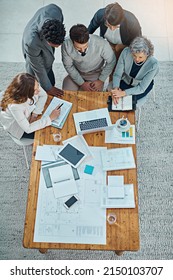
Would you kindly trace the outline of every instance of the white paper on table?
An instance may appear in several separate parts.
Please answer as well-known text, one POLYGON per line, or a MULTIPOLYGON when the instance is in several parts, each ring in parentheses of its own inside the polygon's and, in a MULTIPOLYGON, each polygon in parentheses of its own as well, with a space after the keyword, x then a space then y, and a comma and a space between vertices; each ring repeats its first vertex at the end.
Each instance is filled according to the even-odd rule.
POLYGON ((125 191, 125 195, 124 198, 108 198, 107 195, 107 187, 105 186, 102 187, 101 194, 101 207, 106 208, 135 208, 134 190, 133 184, 125 184, 124 187, 125 191))
POLYGON ((118 187, 123 186, 124 186, 124 176, 113 175, 109 175, 111 176, 108 176, 108 186, 120 186, 118 187))
POLYGON ((131 169, 136 167, 132 149, 132 147, 127 147, 129 148, 119 148, 103 150, 101 152, 102 164, 103 170, 107 171, 110 170, 116 170, 131 169))
POLYGON ((129 131, 125 132, 120 132, 114 127, 110 130, 106 130, 105 133, 105 143, 110 143, 127 144, 135 144, 135 125, 130 125, 130 127, 129 131))
POLYGON ((54 168, 49 169, 50 176, 52 183, 55 198, 58 198, 70 195, 76 194, 78 191, 77 185, 75 180, 74 177, 71 166, 70 165, 67 165, 63 166, 58 166, 54 168))
POLYGON ((35 160, 48 161, 52 162, 56 161, 55 154, 53 150, 50 146, 45 145, 43 146, 37 146, 35 158, 35 160))

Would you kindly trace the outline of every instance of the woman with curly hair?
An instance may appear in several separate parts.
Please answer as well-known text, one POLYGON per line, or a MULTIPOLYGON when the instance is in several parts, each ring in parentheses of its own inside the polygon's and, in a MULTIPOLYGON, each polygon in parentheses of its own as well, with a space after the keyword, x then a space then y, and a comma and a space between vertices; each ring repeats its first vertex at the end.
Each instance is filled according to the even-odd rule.
POLYGON ((1 99, 0 104, 1 108, 0 115, 0 121, 7 132, 18 139, 25 138, 34 138, 34 132, 47 126, 51 125, 51 121, 56 119, 60 114, 60 109, 54 109, 49 116, 37 120, 37 116, 41 114, 44 108, 47 98, 46 92, 41 89, 36 79, 32 75, 25 73, 21 73, 16 76, 7 88, 4 93, 1 94, 1 99))
POLYGON ((142 36, 143 37, 136 37, 131 43, 129 47, 125 48, 122 52, 120 56, 113 75, 113 82, 112 97, 115 104, 118 104, 119 98, 128 95, 135 95, 135 99, 136 101, 142 98, 148 94, 151 90, 153 86, 154 82, 154 78, 157 74, 159 70, 158 60, 153 56, 154 51, 154 47, 151 42, 151 41, 146 38, 142 36))

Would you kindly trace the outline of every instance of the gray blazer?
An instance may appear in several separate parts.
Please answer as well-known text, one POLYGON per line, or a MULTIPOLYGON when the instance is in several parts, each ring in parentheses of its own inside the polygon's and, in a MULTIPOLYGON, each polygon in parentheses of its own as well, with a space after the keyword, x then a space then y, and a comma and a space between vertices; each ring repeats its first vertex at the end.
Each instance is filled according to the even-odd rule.
POLYGON ((104 82, 111 73, 114 67, 116 62, 116 58, 114 53, 108 42, 102 38, 96 35, 91 35, 88 44, 88 48, 87 52, 85 56, 81 56, 75 48, 74 48, 72 40, 68 38, 63 42, 61 50, 62 50, 62 60, 65 68, 67 72, 73 81, 80 86, 84 83, 84 79, 83 79, 82 75, 89 74, 99 73, 99 80, 104 82))
POLYGON ((47 44, 46 40, 40 36, 40 32, 44 22, 48 19, 56 19, 63 23, 63 16, 62 11, 59 7, 54 4, 50 4, 38 10, 28 23, 24 30, 22 42, 22 46, 23 52, 26 62, 26 71, 31 74, 36 76, 42 88, 47 92, 52 86, 47 74, 51 69, 55 58, 54 55, 53 48, 47 44))
POLYGON ((123 80, 126 84, 130 84, 132 79, 133 79, 132 85, 133 87, 126 90, 125 91, 127 95, 136 95, 144 93, 147 88, 150 84, 151 82, 157 74, 159 70, 159 67, 157 59, 156 59, 152 56, 148 57, 147 59, 139 71, 135 78, 130 77, 130 72, 134 61, 130 50, 128 46, 122 52, 120 56, 113 75, 113 88, 119 87, 120 85, 121 80, 123 80))

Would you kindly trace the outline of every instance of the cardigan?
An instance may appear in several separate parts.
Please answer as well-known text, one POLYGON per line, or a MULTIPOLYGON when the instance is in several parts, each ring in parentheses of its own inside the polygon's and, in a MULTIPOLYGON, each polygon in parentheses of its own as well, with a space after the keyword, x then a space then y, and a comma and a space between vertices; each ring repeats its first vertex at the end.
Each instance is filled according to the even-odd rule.
MULTIPOLYGON (((124 19, 120 24, 120 32, 121 40, 124 45, 129 46, 131 42, 135 37, 140 36, 142 35, 141 28, 141 27, 138 20, 133 13, 129 12, 130 11, 123 10, 124 12, 124 19)), ((105 11, 106 8, 101 8, 103 9, 100 9, 96 12, 89 25, 88 28, 90 34, 93 34, 97 28, 100 28, 100 36, 103 37, 108 27, 105 25, 105 21, 104 17, 105 11)))
POLYGON ((102 38, 96 35, 90 35, 88 43, 88 48, 85 56, 81 56, 77 50, 74 47, 72 40, 68 38, 64 41, 61 48, 62 52, 62 61, 67 72, 74 82, 80 86, 85 82, 82 76, 82 72, 84 74, 100 72, 99 79, 104 82, 111 73, 114 67, 116 62, 116 58, 114 53, 108 42, 102 38))
POLYGON ((9 104, 5 111, 0 110, 0 121, 4 129, 5 130, 13 136, 19 139, 21 138, 24 132, 29 133, 31 133, 35 131, 43 128, 47 126, 51 125, 51 120, 49 116, 47 117, 43 117, 40 119, 31 123, 30 124, 28 120, 30 117, 32 112, 36 114, 41 114, 44 108, 47 98, 47 94, 41 89, 38 95, 34 95, 33 100, 34 98, 34 104, 31 104, 31 100, 29 98, 26 102, 19 104, 9 104))
POLYGON ((157 59, 152 56, 149 56, 140 69, 135 78, 130 77, 130 72, 134 61, 130 50, 127 46, 122 52, 120 56, 113 75, 113 88, 119 88, 121 80, 123 80, 126 84, 130 84, 134 87, 125 90, 126 94, 129 95, 136 95, 144 93, 145 91, 159 71, 159 67, 157 59))

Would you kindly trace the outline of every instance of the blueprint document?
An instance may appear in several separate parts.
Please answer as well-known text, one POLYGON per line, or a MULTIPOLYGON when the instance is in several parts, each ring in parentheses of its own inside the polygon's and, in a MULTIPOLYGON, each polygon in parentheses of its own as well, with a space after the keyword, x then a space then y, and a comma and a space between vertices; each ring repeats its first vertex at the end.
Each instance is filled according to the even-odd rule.
POLYGON ((59 198, 55 198, 52 186, 49 188, 46 187, 42 171, 40 173, 40 178, 38 198, 34 237, 34 242, 65 243, 92 244, 106 244, 106 209, 100 207, 101 195, 101 186, 106 185, 106 172, 102 171, 100 152, 105 148, 91 147, 92 154, 94 155, 94 158, 87 161, 86 160, 79 166, 78 171, 80 179, 76 181, 78 192, 76 196, 80 199, 68 210, 62 205, 70 196, 59 198), (94 167, 93 175, 84 172, 86 164, 94 167))

